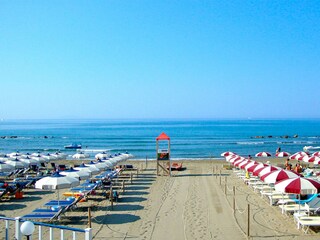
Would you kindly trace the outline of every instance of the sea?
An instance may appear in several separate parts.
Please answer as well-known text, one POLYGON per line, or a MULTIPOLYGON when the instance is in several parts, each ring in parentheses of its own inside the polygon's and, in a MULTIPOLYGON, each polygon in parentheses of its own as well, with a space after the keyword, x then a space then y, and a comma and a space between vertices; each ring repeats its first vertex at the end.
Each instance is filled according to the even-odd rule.
MULTIPOLYGON (((22 153, 32 153, 36 152, 49 153, 61 151, 67 154, 69 159, 77 151, 73 149, 69 150, 63 147, 73 143, 82 144, 82 149, 91 150, 110 150, 110 153, 127 152, 133 154, 135 160, 156 159, 156 137, 164 131, 170 138, 171 159, 192 159, 196 160, 221 158, 221 152, 231 151, 244 156, 254 156, 257 152, 267 151, 274 155, 278 146, 283 151, 291 153, 302 151, 304 146, 320 147, 320 119, 311 120, 255 120, 251 119, 243 120, 210 120, 206 119, 178 120, 160 119, 126 120, 10 120, 0 119, 0 153, 9 153, 18 151, 22 153)), ((168 149, 168 141, 161 141, 159 149, 168 149)), ((95 158, 93 153, 90 158, 95 158)))

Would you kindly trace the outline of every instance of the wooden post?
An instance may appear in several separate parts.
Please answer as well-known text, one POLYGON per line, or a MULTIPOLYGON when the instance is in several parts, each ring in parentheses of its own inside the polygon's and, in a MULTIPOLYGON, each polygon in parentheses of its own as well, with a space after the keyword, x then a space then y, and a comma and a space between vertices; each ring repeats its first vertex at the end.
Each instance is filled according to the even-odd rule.
POLYGON ((217 166, 215 166, 215 170, 216 178, 217 180, 217 174, 218 176, 217 171, 217 166))
POLYGON ((110 196, 111 206, 112 211, 113 209, 113 191, 111 186, 110 191, 110 196))
POLYGON ((214 164, 212 162, 212 176, 214 176, 214 164))
POLYGON ((233 211, 235 214, 235 186, 233 186, 233 211))
POLYGON ((248 204, 248 211, 247 226, 247 236, 249 240, 250 237, 250 204, 248 204))
POLYGON ((88 207, 88 224, 90 229, 92 227, 91 220, 91 209, 92 208, 88 207))
POLYGON ((123 180, 122 183, 122 192, 125 192, 125 180, 123 180))
POLYGON ((146 155, 145 166, 145 170, 147 170, 147 157, 146 155))
POLYGON ((130 173, 130 177, 131 185, 133 182, 133 175, 131 171, 130 173))
POLYGON ((221 169, 220 171, 220 186, 221 184, 221 169))
POLYGON ((227 186, 225 181, 224 188, 225 195, 227 195, 227 186))

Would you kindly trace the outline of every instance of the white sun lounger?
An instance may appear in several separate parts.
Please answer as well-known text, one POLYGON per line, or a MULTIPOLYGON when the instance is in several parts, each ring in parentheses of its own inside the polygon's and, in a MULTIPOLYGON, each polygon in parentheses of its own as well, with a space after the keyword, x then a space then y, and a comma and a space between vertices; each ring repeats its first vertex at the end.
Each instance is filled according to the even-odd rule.
POLYGON ((301 226, 301 228, 306 234, 309 228, 309 227, 314 226, 320 226, 320 216, 303 216, 299 218, 298 219, 298 230, 301 226))
POLYGON ((307 209, 304 205, 300 205, 300 206, 299 208, 299 204, 291 204, 287 205, 279 205, 280 209, 281 209, 283 214, 286 213, 292 213, 292 214, 299 211, 306 211, 307 209))

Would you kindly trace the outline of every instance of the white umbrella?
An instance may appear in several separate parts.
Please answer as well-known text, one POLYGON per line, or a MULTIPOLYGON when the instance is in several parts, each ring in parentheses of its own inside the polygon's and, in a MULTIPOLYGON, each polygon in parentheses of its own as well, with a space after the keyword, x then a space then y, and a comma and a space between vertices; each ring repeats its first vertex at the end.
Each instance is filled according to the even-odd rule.
POLYGON ((41 158, 45 159, 46 162, 53 160, 57 160, 55 159, 57 158, 49 153, 45 154, 47 155, 42 155, 38 154, 37 157, 43 157, 41 158))
POLYGON ((15 169, 14 168, 12 165, 7 164, 4 162, 0 161, 0 172, 9 172, 15 169))
POLYGON ((277 154, 276 152, 276 157, 286 157, 290 156, 290 153, 286 152, 278 152, 277 154))
POLYGON ((110 159, 104 159, 106 158, 102 159, 102 160, 107 166, 107 168, 112 168, 114 166, 112 162, 111 163, 110 159))
POLYGON ((26 164, 31 165, 39 165, 40 162, 34 159, 29 157, 29 156, 21 158, 19 160, 26 163, 26 164))
POLYGON ((40 155, 32 156, 32 160, 33 159, 39 162, 40 163, 44 163, 49 161, 41 155, 39 154, 40 155))
POLYGON ((81 159, 88 158, 91 156, 88 154, 86 154, 82 152, 78 153, 77 153, 72 156, 72 158, 77 159, 81 159))
POLYGON ((258 152, 258 153, 254 155, 257 157, 269 157, 272 155, 268 152, 258 152))
POLYGON ((12 158, 17 158, 21 156, 20 152, 18 150, 17 152, 13 152, 9 154, 8 155, 12 158))
POLYGON ((100 162, 99 163, 97 162, 90 161, 87 165, 93 166, 97 168, 98 169, 100 170, 98 171, 104 170, 106 168, 106 164, 104 163, 99 159, 100 162))
POLYGON ((17 159, 7 161, 6 163, 12 166, 16 169, 20 169, 24 168, 28 166, 29 165, 25 163, 16 158, 17 159))
POLYGON ((279 169, 268 173, 261 176, 261 180, 265 182, 266 183, 270 184, 274 183, 273 184, 279 181, 291 178, 295 178, 299 176, 297 173, 292 171, 288 170, 279 169))
POLYGON ((42 178, 35 183, 35 188, 39 189, 50 190, 58 190, 58 206, 59 204, 59 189, 64 189, 74 187, 79 185, 80 183, 81 182, 77 179, 72 177, 68 177, 60 174, 57 172, 50 176, 42 178))
POLYGON ((105 152, 101 152, 103 153, 99 153, 95 155, 95 158, 98 159, 107 158, 109 155, 105 152))
POLYGON ((229 152, 225 152, 221 153, 221 156, 224 157, 235 155, 236 155, 236 153, 228 151, 229 152))
POLYGON ((79 166, 74 168, 74 169, 82 171, 84 171, 88 172, 92 175, 99 173, 100 171, 99 169, 91 167, 92 166, 88 166, 83 163, 84 164, 82 164, 79 166))
POLYGON ((64 175, 70 177, 76 178, 80 180, 84 180, 89 178, 90 176, 89 172, 77 170, 71 167, 70 169, 60 172, 61 175, 64 175))

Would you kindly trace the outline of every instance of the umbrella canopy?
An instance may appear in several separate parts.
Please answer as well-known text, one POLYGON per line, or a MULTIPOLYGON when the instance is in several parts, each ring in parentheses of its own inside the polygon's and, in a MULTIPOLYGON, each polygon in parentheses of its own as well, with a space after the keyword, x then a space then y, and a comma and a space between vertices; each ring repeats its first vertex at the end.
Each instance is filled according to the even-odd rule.
POLYGON ((76 178, 80 180, 84 180, 89 178, 90 176, 89 172, 77 170, 71 167, 70 169, 60 172, 60 174, 66 176, 76 178))
POLYGON ((39 162, 40 163, 44 163, 49 161, 49 159, 44 157, 45 156, 43 156, 39 154, 37 155, 33 155, 32 158, 33 159, 39 162))
POLYGON ((312 155, 312 156, 316 156, 320 157, 320 151, 316 151, 318 152, 314 152, 312 155))
POLYGON ((17 159, 10 160, 6 162, 8 164, 12 166, 16 169, 20 169, 24 168, 28 166, 29 165, 25 163, 16 158, 17 159))
POLYGON ((278 191, 285 193, 299 194, 303 195, 310 194, 315 194, 320 192, 320 183, 317 181, 307 178, 299 177, 295 177, 297 178, 292 178, 280 181, 275 184, 275 190, 278 191))
POLYGON ((257 157, 269 157, 272 155, 268 152, 258 152, 258 153, 254 155, 257 157))
POLYGON ((238 165, 244 161, 246 160, 244 159, 240 159, 233 162, 234 167, 235 166, 240 166, 238 165))
POLYGON ((229 152, 225 152, 221 153, 221 156, 224 157, 235 155, 236 155, 236 153, 228 151, 229 152))
POLYGON ((4 162, 0 161, 0 172, 9 172, 15 169, 14 168, 12 165, 7 164, 4 162))
POLYGON ((278 170, 281 168, 279 167, 274 166, 268 165, 270 166, 264 167, 263 170, 262 168, 260 172, 258 169, 257 173, 258 171, 258 176, 260 177, 270 172, 274 172, 272 171, 278 170))
POLYGON ((95 155, 95 158, 98 159, 106 158, 110 155, 108 153, 104 152, 100 153, 99 153, 95 155))
POLYGON ((39 161, 35 160, 36 159, 31 158, 28 156, 26 157, 20 158, 19 160, 26 163, 26 164, 31 165, 39 165, 39 161))
POLYGON ((260 164, 259 163, 255 161, 252 161, 248 163, 244 168, 247 172, 249 168, 253 166, 260 164))
POLYGON ((301 160, 304 158, 302 157, 309 156, 309 154, 305 152, 301 151, 299 152, 298 152, 290 156, 289 159, 294 160, 301 160))
POLYGON ((79 180, 75 178, 62 175, 57 172, 50 176, 42 178, 35 183, 35 188, 40 189, 50 190, 61 189, 69 188, 74 187, 79 185, 79 180))
POLYGON ((77 153, 72 156, 72 158, 77 159, 81 159, 88 158, 91 156, 88 154, 86 154, 82 152, 78 153, 77 153))
POLYGON ((251 160, 247 159, 245 160, 239 164, 239 167, 242 169, 244 169, 246 165, 247 166, 250 162, 251 164, 251 160))
POLYGON ((319 160, 320 162, 320 157, 318 156, 314 156, 308 157, 310 156, 306 156, 301 159, 305 162, 318 164, 319 160))
POLYGON ((278 152, 277 154, 276 152, 276 157, 286 157, 290 156, 290 153, 286 152, 278 152))
POLYGON ((234 163, 234 162, 239 160, 243 160, 246 158, 239 156, 236 155, 232 156, 229 160, 230 163, 234 163))
POLYGON ((289 170, 285 170, 281 169, 280 170, 276 170, 268 173, 261 176, 261 180, 269 184, 278 182, 279 181, 286 179, 298 177, 299 175, 295 172, 289 170))
POLYGON ((89 172, 89 174, 93 175, 99 173, 100 171, 100 170, 91 166, 85 165, 83 162, 80 166, 73 168, 77 170, 89 172))
POLYGON ((90 162, 85 165, 90 165, 88 166, 93 167, 99 170, 100 171, 104 169, 105 169, 106 165, 107 164, 102 165, 97 163, 97 162, 90 161, 90 162))

